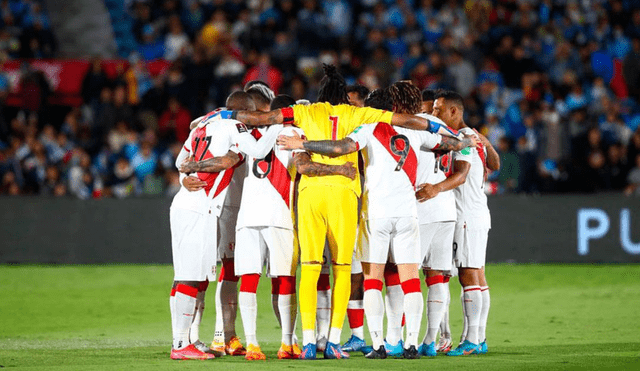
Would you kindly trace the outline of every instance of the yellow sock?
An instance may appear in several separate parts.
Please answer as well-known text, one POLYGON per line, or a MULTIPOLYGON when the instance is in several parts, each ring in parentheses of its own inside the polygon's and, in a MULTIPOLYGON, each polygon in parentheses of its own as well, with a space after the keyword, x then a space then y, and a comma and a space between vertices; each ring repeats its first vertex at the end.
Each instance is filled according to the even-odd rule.
POLYGON ((337 331, 342 329, 346 313, 351 290, 351 265, 333 265, 332 267, 334 278, 334 283, 332 301, 332 309, 331 332, 338 332, 335 337, 339 337, 339 332, 337 331))
POLYGON ((321 264, 302 264, 301 269, 301 273, 299 287, 299 291, 300 313, 302 325, 302 330, 315 330, 317 303, 317 283, 321 272, 322 266, 321 264))

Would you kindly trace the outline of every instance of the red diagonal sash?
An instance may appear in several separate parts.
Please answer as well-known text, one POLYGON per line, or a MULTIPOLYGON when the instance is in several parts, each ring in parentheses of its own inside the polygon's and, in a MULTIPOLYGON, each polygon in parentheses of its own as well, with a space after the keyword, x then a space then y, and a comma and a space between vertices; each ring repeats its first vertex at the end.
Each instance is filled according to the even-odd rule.
POLYGON ((411 183, 415 188, 417 169, 417 157, 415 152, 411 147, 407 137, 395 131, 391 125, 384 123, 378 123, 374 129, 373 134, 398 164, 397 171, 401 168, 409 178, 411 183))

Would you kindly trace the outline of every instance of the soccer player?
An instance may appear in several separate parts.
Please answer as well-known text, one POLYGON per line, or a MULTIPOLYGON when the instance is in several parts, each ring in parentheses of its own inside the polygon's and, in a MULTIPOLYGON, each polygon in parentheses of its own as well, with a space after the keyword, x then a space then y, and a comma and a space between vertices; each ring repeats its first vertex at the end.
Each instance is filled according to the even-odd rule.
POLYGON ((432 89, 424 89, 422 92, 422 96, 421 113, 427 114, 431 115, 433 108, 433 104, 435 99, 436 91, 432 89))
POLYGON ((404 352, 404 358, 418 358, 417 341, 423 306, 419 280, 418 265, 421 261, 416 206, 414 192, 417 162, 415 152, 421 148, 441 148, 445 150, 459 149, 476 144, 473 137, 464 137, 462 141, 425 132, 392 127, 387 123, 381 122, 376 124, 363 125, 355 129, 347 138, 340 140, 307 141, 298 136, 278 138, 278 143, 288 149, 305 149, 312 152, 335 157, 356 152, 360 149, 365 148, 366 175, 363 214, 366 225, 367 243, 363 243, 363 256, 362 261, 365 278, 364 308, 372 339, 374 349, 366 358, 385 358, 387 354, 383 345, 382 320, 384 309, 381 291, 384 268, 390 253, 397 265, 404 296, 404 312, 407 318, 407 339, 404 352))
POLYGON ((350 104, 359 107, 364 107, 364 101, 370 92, 368 88, 362 85, 357 84, 355 85, 351 85, 346 88, 350 104))
MULTIPOLYGON (((325 240, 328 236, 331 251, 334 277, 332 320, 328 343, 324 353, 326 358, 347 358, 348 354, 342 351, 338 345, 350 293, 351 263, 357 219, 357 198, 360 193, 359 178, 352 180, 337 176, 315 177, 302 176, 299 187, 298 209, 299 237, 301 252, 301 268, 300 291, 304 293, 300 298, 304 350, 300 359, 314 359, 316 351, 315 322, 317 298, 317 282, 320 274, 325 240)), ((440 133, 451 137, 458 134, 443 126, 412 115, 391 113, 366 107, 362 108, 349 105, 344 80, 337 72, 334 66, 325 65, 325 76, 321 82, 318 103, 307 105, 299 105, 266 113, 239 111, 218 113, 221 118, 232 117, 251 126, 270 125, 281 123, 291 123, 303 129, 310 140, 342 139, 359 125, 372 122, 381 122, 440 133)), ((357 154, 334 158, 318 155, 312 155, 312 161, 328 164, 342 164, 347 161, 356 163, 357 154)))
MULTIPOLYGON (((467 322, 467 332, 464 341, 456 349, 449 351, 447 355, 456 356, 482 353, 486 352, 486 341, 484 331, 489 308, 489 292, 483 272, 485 261, 488 233, 491 226, 490 213, 487 204, 487 198, 484 192, 485 164, 491 163, 492 168, 499 168, 499 159, 493 147, 486 148, 481 141, 478 146, 454 152, 453 159, 454 171, 459 179, 451 177, 447 181, 462 183, 454 191, 456 200, 457 220, 453 239, 456 263, 459 269, 459 279, 463 289, 464 312, 467 322), (492 159, 487 162, 487 154, 492 159)), ((463 99, 455 92, 446 91, 438 94, 434 103, 433 114, 451 125, 453 129, 472 135, 476 133, 466 125, 463 118, 464 110, 463 99)))

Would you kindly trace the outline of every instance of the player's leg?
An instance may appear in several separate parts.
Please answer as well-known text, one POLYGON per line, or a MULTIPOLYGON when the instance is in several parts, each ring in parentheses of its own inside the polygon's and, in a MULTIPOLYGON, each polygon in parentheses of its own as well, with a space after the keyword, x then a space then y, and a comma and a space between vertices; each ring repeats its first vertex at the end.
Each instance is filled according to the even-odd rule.
POLYGON ((341 333, 349 300, 351 281, 351 265, 356 238, 356 230, 358 221, 357 214, 357 198, 355 193, 347 189, 329 189, 333 206, 328 209, 327 217, 328 227, 328 238, 332 259, 332 269, 334 280, 332 296, 332 310, 331 327, 327 347, 325 351, 325 358, 348 358, 348 353, 342 351, 340 347, 341 339, 341 333))
POLYGON ((373 350, 365 355, 366 358, 386 358, 387 354, 384 344, 383 324, 384 310, 384 303, 382 293, 384 270, 384 264, 379 264, 366 262, 365 260, 374 260, 369 258, 369 253, 363 259, 362 265, 365 279, 363 284, 364 288, 363 302, 366 319, 372 341, 373 350))
POLYGON ((442 320, 440 324, 440 337, 437 344, 436 348, 437 352, 447 352, 451 349, 452 341, 449 317, 449 309, 451 300, 450 293, 450 289, 449 284, 451 276, 450 277, 451 271, 444 272, 443 288, 445 292, 445 303, 443 316, 442 320))
POLYGON ((411 359, 419 358, 418 347, 418 340, 424 305, 419 274, 419 266, 422 262, 422 257, 420 243, 420 236, 417 218, 409 218, 397 218, 394 234, 392 236, 393 256, 398 268, 398 272, 404 294, 404 311, 406 318, 406 328, 407 334, 404 345, 404 357, 411 359))
POLYGON ((385 311, 387 318, 387 329, 385 339, 385 347, 389 355, 396 356, 402 356, 403 349, 402 334, 402 326, 404 311, 404 294, 402 290, 401 283, 398 273, 397 266, 393 263, 387 262, 384 271, 384 276, 386 289, 385 300, 385 311))
POLYGON ((190 342, 196 346, 200 350, 206 352, 214 352, 207 345, 200 341, 199 336, 199 331, 205 308, 205 295, 209 284, 209 280, 204 280, 206 281, 201 282, 198 288, 198 293, 196 299, 196 309, 193 318, 189 333, 190 342))
POLYGON ((330 199, 325 201, 324 187, 307 187, 300 191, 297 205, 298 209, 298 237, 300 244, 301 275, 299 285, 300 295, 299 299, 303 336, 303 349, 300 359, 315 359, 316 349, 315 327, 317 303, 317 285, 322 266, 322 255, 326 237, 327 226, 325 217, 326 213, 326 202, 330 202, 330 199))
POLYGON ((257 338, 257 314, 258 310, 257 299, 257 290, 263 265, 266 259, 267 248, 261 233, 263 228, 244 227, 239 229, 236 234, 236 240, 238 243, 234 256, 235 275, 241 277, 240 291, 238 295, 238 302, 242 320, 247 347, 245 358, 248 360, 264 360, 266 357, 260 348, 257 338))
POLYGON ((170 219, 172 238, 172 251, 174 267, 174 280, 175 284, 173 323, 173 341, 171 355, 171 359, 210 359, 216 357, 212 354, 204 353, 189 342, 189 332, 196 306, 196 299, 200 283, 208 278, 205 267, 209 265, 208 270, 212 269, 210 263, 215 263, 216 256, 215 251, 207 252, 205 241, 205 231, 207 224, 204 216, 188 210, 170 209, 170 219))
POLYGON ((317 300, 316 323, 317 334, 316 337, 317 350, 322 352, 325 350, 329 335, 331 316, 331 297, 330 274, 330 270, 331 266, 330 261, 330 255, 328 243, 325 246, 323 254, 323 263, 321 273, 317 285, 317 300))
POLYGON ((364 287, 363 289, 364 276, 362 272, 362 266, 359 259, 354 259, 352 263, 351 278, 351 292, 347 309, 347 315, 351 332, 351 336, 348 341, 343 344, 342 349, 349 352, 352 351, 357 351, 366 345, 364 338, 364 310, 363 303, 364 287))

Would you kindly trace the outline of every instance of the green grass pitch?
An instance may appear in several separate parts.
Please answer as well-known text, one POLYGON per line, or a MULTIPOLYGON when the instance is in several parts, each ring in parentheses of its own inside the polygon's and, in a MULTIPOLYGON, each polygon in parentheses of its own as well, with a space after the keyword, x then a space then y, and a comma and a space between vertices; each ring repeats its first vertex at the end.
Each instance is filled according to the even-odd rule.
MULTIPOLYGON (((240 357, 227 357, 210 361, 170 361, 169 354, 171 337, 168 300, 172 271, 171 266, 0 266, 0 367, 9 369, 142 370, 220 369, 225 370, 265 369, 280 370, 292 368, 307 369, 431 369, 500 370, 529 369, 640 369, 640 266, 544 265, 488 265, 487 271, 492 303, 487 333, 490 354, 455 358, 440 356, 433 359, 407 360, 365 360, 360 353, 344 361, 280 361, 274 358, 279 345, 279 329, 271 308, 269 281, 262 279, 259 290, 258 337, 269 360, 249 362, 240 357)), ((452 283, 451 327, 455 338, 461 331, 460 287, 458 283, 452 283)), ((211 341, 214 323, 213 284, 206 299, 207 306, 201 330, 205 341, 211 341)), ((238 317, 238 332, 242 336, 241 321, 238 317)), ((343 340, 350 334, 346 325, 343 340)))

